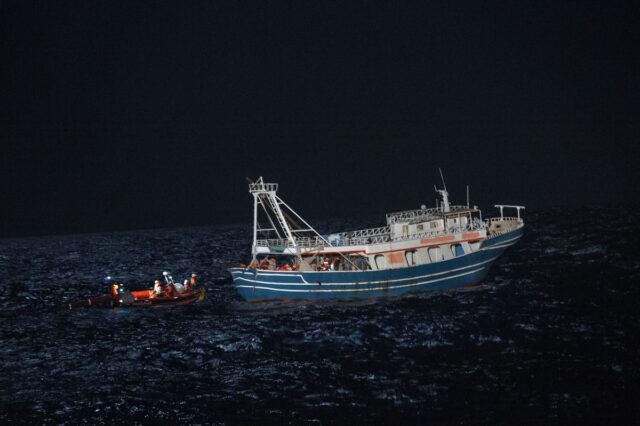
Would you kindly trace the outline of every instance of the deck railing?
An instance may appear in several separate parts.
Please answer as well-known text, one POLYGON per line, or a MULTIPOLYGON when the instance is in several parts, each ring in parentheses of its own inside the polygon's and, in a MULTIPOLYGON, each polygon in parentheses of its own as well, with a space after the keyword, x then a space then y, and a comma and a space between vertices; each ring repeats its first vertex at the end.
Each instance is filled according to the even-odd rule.
POLYGON ((372 228, 340 233, 330 235, 331 237, 336 236, 343 238, 351 238, 370 237, 374 237, 389 234, 391 229, 387 226, 384 227, 372 228))
POLYGON ((249 187, 250 193, 259 192, 273 192, 277 191, 278 187, 278 183, 264 183, 260 181, 257 182, 249 183, 249 187))
MULTIPOLYGON (((430 208, 426 209, 416 209, 398 212, 390 213, 386 215, 387 223, 389 225, 400 222, 405 222, 417 220, 434 219, 441 218, 444 213, 441 208, 430 208)), ((465 205, 450 205, 450 211, 445 214, 449 215, 464 210, 471 210, 465 205)))
POLYGON ((519 223, 523 221, 523 219, 522 218, 514 217, 508 217, 506 216, 502 218, 498 217, 494 217, 486 219, 489 223, 504 221, 514 221, 519 223))
POLYGON ((323 239, 317 236, 309 237, 295 237, 296 245, 286 239, 258 239, 256 242, 258 247, 267 247, 271 249, 277 247, 282 249, 299 247, 309 249, 321 249, 327 247, 336 247, 357 246, 390 242, 395 242, 407 240, 429 238, 456 233, 484 230, 486 228, 486 224, 478 219, 474 219, 473 221, 463 226, 459 225, 444 230, 426 231, 405 236, 391 237, 388 227, 382 227, 328 235, 323 239))

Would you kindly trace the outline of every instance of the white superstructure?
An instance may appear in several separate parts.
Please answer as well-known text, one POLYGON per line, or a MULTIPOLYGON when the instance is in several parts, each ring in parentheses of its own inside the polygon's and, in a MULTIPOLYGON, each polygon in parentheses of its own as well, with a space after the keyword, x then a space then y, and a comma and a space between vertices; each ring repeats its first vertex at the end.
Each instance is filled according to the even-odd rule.
POLYGON ((332 270, 383 270, 439 262, 479 250, 482 242, 489 237, 523 226, 520 213, 524 206, 497 205, 501 213, 500 217, 482 221, 482 212, 476 206, 451 205, 446 188, 436 190, 443 200, 438 207, 416 209, 386 214, 386 226, 325 235, 321 235, 277 195, 278 184, 264 183, 262 176, 256 181, 249 184, 250 193, 254 196, 253 262, 257 262, 259 256, 288 255, 295 257, 295 268, 302 270, 320 270, 330 257, 332 270), (518 217, 504 217, 503 208, 516 208, 518 217))

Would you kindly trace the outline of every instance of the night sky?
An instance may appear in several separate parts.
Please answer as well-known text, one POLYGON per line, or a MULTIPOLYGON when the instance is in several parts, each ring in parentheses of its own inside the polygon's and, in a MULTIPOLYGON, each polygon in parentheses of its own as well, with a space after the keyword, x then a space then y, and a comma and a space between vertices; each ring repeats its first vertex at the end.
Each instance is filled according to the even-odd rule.
POLYGON ((281 183, 280 195, 305 218, 379 216, 381 223, 386 212, 434 204, 433 184, 439 182, 438 167, 442 167, 454 202, 464 203, 464 185, 471 184, 472 201, 491 213, 493 203, 525 204, 531 210, 562 206, 637 202, 640 152, 640 7, 638 3, 537 1, 489 2, 419 2, 412 6, 394 2, 252 2, 0 1, 0 167, 2 206, 0 237, 248 222, 253 212, 245 176, 281 183))

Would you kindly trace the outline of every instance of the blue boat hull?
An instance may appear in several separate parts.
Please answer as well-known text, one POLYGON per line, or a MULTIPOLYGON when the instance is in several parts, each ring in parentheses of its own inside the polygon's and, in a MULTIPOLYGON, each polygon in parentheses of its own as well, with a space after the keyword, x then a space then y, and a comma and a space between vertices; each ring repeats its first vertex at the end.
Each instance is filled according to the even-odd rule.
POLYGON ((485 240, 479 251, 440 262, 387 270, 314 272, 261 270, 240 268, 229 268, 235 287, 242 298, 251 301, 269 299, 289 299, 293 298, 312 299, 337 298, 363 298, 395 296, 407 293, 448 289, 477 283, 483 280, 494 262, 511 245, 515 244, 523 235, 522 227, 510 232, 485 240))

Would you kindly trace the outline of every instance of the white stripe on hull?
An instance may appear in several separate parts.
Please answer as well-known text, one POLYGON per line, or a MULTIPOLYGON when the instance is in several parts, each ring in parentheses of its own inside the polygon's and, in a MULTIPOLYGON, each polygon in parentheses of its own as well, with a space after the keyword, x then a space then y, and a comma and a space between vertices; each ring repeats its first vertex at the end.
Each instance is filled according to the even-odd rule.
POLYGON ((313 293, 317 292, 328 293, 357 292, 369 291, 392 290, 402 288, 421 286, 427 284, 448 280, 476 273, 481 271, 487 267, 482 267, 471 271, 456 275, 432 280, 390 287, 389 286, 370 288, 335 289, 316 289, 312 290, 300 289, 282 289, 258 286, 237 285, 236 288, 242 288, 257 289, 280 292, 313 293))
POLYGON ((517 240, 521 238, 521 236, 520 236, 513 238, 496 245, 492 245, 487 247, 483 247, 482 250, 492 250, 501 248, 505 248, 513 245, 516 244, 517 240), (507 244, 504 243, 509 243, 507 244))

